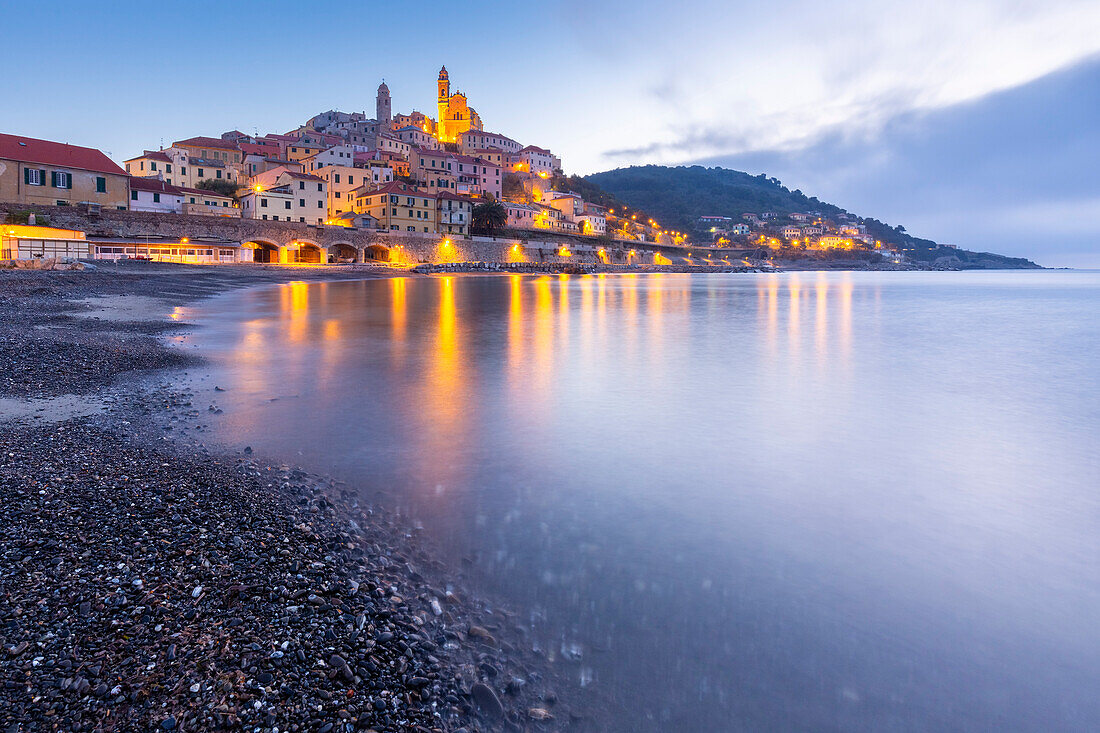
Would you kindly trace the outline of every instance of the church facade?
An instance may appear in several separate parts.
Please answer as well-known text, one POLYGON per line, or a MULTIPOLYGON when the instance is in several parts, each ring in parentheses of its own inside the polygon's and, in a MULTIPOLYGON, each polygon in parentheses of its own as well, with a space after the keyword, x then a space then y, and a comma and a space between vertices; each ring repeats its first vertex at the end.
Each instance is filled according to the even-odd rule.
POLYGON ((483 130, 481 119, 477 112, 468 105, 466 96, 458 92, 451 96, 448 71, 442 67, 437 80, 438 96, 438 119, 436 132, 438 140, 442 142, 457 142, 461 134, 470 130, 483 130))

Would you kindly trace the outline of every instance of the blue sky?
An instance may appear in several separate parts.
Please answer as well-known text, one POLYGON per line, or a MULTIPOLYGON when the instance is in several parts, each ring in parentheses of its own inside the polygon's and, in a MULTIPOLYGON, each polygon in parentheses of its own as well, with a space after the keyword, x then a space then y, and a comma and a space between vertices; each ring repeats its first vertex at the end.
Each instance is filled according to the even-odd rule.
POLYGON ((636 163, 717 163, 768 175, 855 212, 906 225, 912 233, 964 246, 1026 256, 1048 265, 1100 266, 1100 190, 1094 170, 1100 157, 1100 4, 1094 0, 926 0, 920 3, 881 0, 748 2, 743 0, 685 0, 675 3, 562 0, 550 3, 416 3, 286 2, 242 3, 0 2, 0 16, 11 29, 0 46, 0 130, 102 148, 118 161, 185 137, 236 129, 283 132, 322 110, 372 111, 375 89, 384 76, 397 110, 432 111, 438 67, 447 64, 454 87, 466 92, 489 128, 559 152, 568 172, 584 173, 636 163))

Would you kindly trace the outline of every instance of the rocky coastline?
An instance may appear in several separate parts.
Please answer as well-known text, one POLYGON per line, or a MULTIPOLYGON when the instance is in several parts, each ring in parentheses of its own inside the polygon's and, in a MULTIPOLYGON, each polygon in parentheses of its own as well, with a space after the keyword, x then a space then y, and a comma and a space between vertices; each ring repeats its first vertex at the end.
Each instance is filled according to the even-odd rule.
POLYGON ((454 574, 407 519, 361 501, 352 489, 285 465, 268 465, 245 453, 232 455, 170 429, 199 415, 188 394, 156 376, 193 363, 193 358, 166 346, 162 337, 187 326, 152 312, 136 321, 94 318, 88 297, 146 298, 167 310, 228 289, 291 280, 386 277, 380 268, 196 268, 135 262, 91 271, 0 271, 0 409, 5 436, 0 468, 0 731, 194 731, 228 729, 256 731, 455 731, 599 729, 598 717, 554 670, 551 657, 528 642, 524 621, 498 605, 472 596, 452 582, 454 574))

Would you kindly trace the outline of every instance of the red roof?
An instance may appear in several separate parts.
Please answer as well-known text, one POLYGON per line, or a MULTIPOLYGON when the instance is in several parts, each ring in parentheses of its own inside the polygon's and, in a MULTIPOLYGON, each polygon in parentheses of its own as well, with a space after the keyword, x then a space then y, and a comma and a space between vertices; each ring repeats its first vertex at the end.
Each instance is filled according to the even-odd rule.
POLYGON ((145 150, 142 155, 129 159, 125 162, 142 159, 146 159, 170 163, 172 162, 171 158, 166 154, 160 151, 151 151, 145 150))
POLYGON ((549 155, 551 151, 532 145, 530 145, 525 147, 518 151, 519 153, 528 152, 535 152, 549 155))
POLYGON ((474 204, 476 200, 474 197, 452 193, 448 191, 438 192, 435 194, 437 199, 467 201, 474 204))
POLYGON ((240 150, 237 143, 218 138, 204 137, 200 137, 191 138, 173 143, 174 146, 180 146, 204 148, 212 148, 232 150, 240 150))
POLYGON ((435 197, 436 194, 421 190, 416 187, 397 181, 387 183, 371 192, 372 193, 380 193, 408 195, 412 195, 424 197, 435 197))
POLYGON ((271 148, 277 146, 264 145, 248 143, 240 143, 239 148, 243 154, 251 154, 266 155, 271 152, 271 148))
POLYGON ((209 196, 228 200, 232 200, 232 197, 221 194, 217 192, 205 189, 199 189, 183 187, 178 187, 179 191, 184 194, 197 194, 205 196, 209 196))
POLYGON ((130 186, 131 190, 145 191, 170 194, 175 195, 182 195, 182 190, 165 182, 155 178, 143 177, 130 177, 130 186))
POLYGON ((17 161, 120 175, 128 174, 99 150, 38 139, 0 133, 0 158, 17 161))

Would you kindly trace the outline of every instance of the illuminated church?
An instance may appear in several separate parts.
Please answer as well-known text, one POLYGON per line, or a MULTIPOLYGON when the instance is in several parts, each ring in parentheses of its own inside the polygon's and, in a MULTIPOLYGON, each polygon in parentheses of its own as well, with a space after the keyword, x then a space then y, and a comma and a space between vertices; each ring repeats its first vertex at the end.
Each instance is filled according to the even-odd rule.
POLYGON ((440 71, 437 82, 438 90, 438 120, 436 132, 437 138, 442 142, 457 142, 459 134, 469 130, 483 130, 481 119, 477 112, 467 104, 467 98, 460 91, 451 96, 448 72, 444 65, 440 71))

